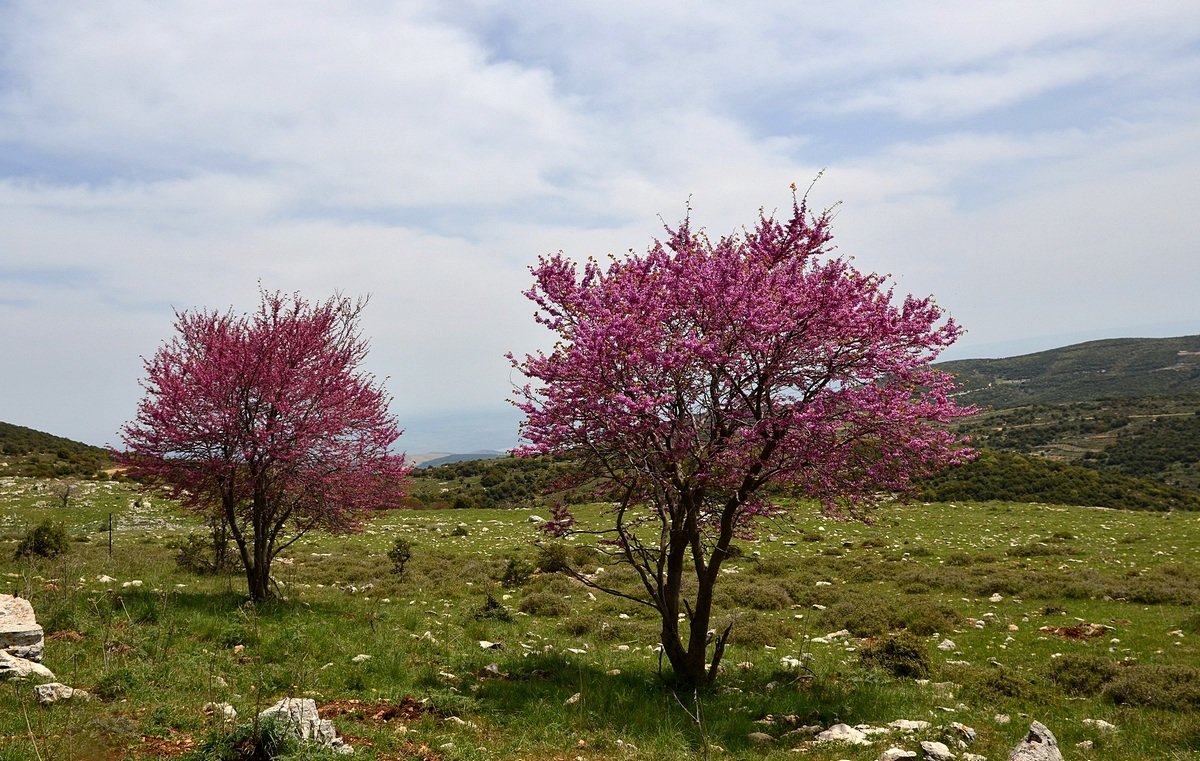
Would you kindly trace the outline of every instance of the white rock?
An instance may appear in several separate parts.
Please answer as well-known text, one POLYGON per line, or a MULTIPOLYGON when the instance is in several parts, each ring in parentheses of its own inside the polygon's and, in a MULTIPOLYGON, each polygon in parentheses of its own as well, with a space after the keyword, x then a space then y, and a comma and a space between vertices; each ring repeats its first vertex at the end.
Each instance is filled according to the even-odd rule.
POLYGON ((1056 739, 1052 732, 1039 722, 1033 721, 1025 738, 1014 747, 1008 757, 1008 761, 1064 761, 1056 739))
POLYGON ((956 643, 949 639, 945 639, 936 646, 939 651, 948 652, 955 651, 957 647, 956 643))
POLYGON ((899 761, 902 759, 916 759, 918 754, 914 751, 908 750, 896 747, 892 747, 882 752, 878 757, 878 761, 899 761))
POLYGON ((578 703, 581 699, 581 692, 575 693, 564 701, 564 705, 573 705, 578 703))
POLYGON ((917 720, 911 720, 899 719, 890 723, 888 726, 897 731, 910 732, 921 731, 927 729, 930 725, 929 721, 917 720))
POLYGON ((953 722, 950 724, 951 734, 955 740, 963 744, 964 746, 975 741, 977 734, 975 729, 959 722, 953 722))
POLYGON ((41 705, 46 705, 68 699, 90 699, 90 694, 83 690, 75 689, 58 682, 35 685, 33 689, 37 702, 41 705))
POLYGON ((274 718, 284 723, 302 740, 317 743, 338 753, 354 753, 353 748, 345 743, 337 734, 331 721, 320 719, 315 702, 308 698, 285 698, 259 714, 259 720, 274 718))
POLYGON ((993 603, 997 603, 1002 601, 1003 597, 998 593, 994 593, 994 594, 990 596, 989 601, 993 603))
POLYGON ((219 716, 225 723, 231 723, 235 721, 237 717, 237 711, 231 704, 227 703, 208 702, 202 708, 202 713, 207 716, 219 716))
POLYGON ((137 588, 143 586, 143 580, 131 580, 122 583, 122 588, 137 588))
POLYGON ((848 725, 844 724, 837 724, 816 735, 815 739, 819 742, 839 742, 860 745, 867 745, 871 742, 863 732, 848 725))
POLYGON ((33 607, 27 599, 0 593, 0 649, 15 657, 37 662, 41 662, 44 648, 44 633, 42 627, 37 623, 33 607))
POLYGON ((825 637, 826 640, 832 640, 849 638, 851 635, 850 631, 846 629, 843 629, 838 631, 826 634, 825 637))
POLYGON ((0 650, 0 681, 11 679, 24 679, 30 676, 38 676, 50 680, 55 680, 55 675, 48 668, 37 662, 14 656, 4 650, 0 650))
POLYGON ((944 743, 933 741, 921 741, 920 745, 922 752, 924 758, 930 761, 951 761, 956 757, 944 743))
POLYGON ((1115 725, 1103 720, 1095 719, 1084 719, 1080 722, 1084 725, 1091 727, 1104 732, 1114 732, 1118 729, 1115 725))
POLYGON ((373 657, 368 654, 359 654, 351 658, 351 662, 356 664, 365 662, 371 659, 373 657))

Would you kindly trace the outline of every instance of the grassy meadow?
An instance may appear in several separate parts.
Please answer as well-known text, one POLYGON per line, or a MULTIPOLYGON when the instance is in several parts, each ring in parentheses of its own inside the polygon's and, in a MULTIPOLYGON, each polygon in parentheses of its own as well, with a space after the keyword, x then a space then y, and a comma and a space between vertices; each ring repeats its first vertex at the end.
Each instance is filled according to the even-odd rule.
MULTIPOLYGON (((362 759, 755 759, 872 760, 892 745, 917 750, 920 739, 942 740, 951 721, 977 730, 968 752, 1002 760, 1036 718, 1056 733, 1066 759, 1191 759, 1200 751, 1200 515, 998 503, 892 505, 879 509, 872 525, 828 521, 801 503, 788 519, 765 523, 723 570, 717 623, 734 620, 734 637, 716 688, 700 694, 675 690, 660 679, 655 611, 590 590, 563 575, 536 571, 566 561, 591 574, 601 564, 585 544, 543 545, 529 510, 423 510, 383 513, 362 534, 348 537, 308 536, 287 550, 272 569, 285 599, 255 608, 244 605, 245 580, 239 575, 196 575, 176 566, 179 540, 204 528, 171 504, 114 482, 76 482, 63 508, 63 482, 0 478, 0 589, 30 598, 47 635, 44 663, 66 684, 89 690, 96 699, 37 706, 28 683, 0 683, 0 759, 219 757, 218 748, 258 711, 285 696, 310 696, 362 759), (870 747, 816 743, 799 727, 840 723, 883 726, 897 719, 929 721, 927 730, 876 734, 870 747), (13 549, 30 528, 47 517, 66 523, 71 550, 53 559, 13 560, 13 549), (408 540, 413 555, 399 575, 387 555, 399 537, 408 540), (240 714, 233 726, 201 710, 209 702, 229 702, 240 714), (1109 721, 1116 730, 1097 729, 1088 719, 1109 721), (108 514, 115 528, 109 556, 108 514)), ((608 566, 599 577, 618 588, 633 585, 632 572, 608 566)), ((601 505, 577 511, 582 524, 602 522, 601 505)))

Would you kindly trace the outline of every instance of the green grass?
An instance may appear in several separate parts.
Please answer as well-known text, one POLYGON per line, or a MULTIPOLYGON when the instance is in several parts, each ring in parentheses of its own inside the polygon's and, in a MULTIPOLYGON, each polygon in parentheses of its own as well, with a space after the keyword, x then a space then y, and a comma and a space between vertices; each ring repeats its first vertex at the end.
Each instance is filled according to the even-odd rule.
MULTIPOLYGON (((1002 503, 896 506, 877 511, 873 525, 826 521, 810 506, 798 504, 794 519, 766 524, 727 566, 716 593, 722 607, 715 624, 733 620, 735 633, 716 689, 701 694, 674 692, 660 680, 654 611, 589 590, 562 576, 540 573, 502 585, 513 558, 532 565, 553 555, 531 546, 539 537, 525 510, 412 511, 384 514, 357 537, 312 536, 294 545, 274 570, 287 599, 246 608, 242 577, 189 575, 176 569, 168 541, 199 526, 160 499, 139 507, 125 486, 103 482, 80 486, 65 510, 27 479, 0 480, 0 585, 30 598, 48 635, 45 663, 66 683, 100 694, 100 699, 37 708, 27 685, 0 684, 0 759, 156 756, 229 733, 200 710, 209 701, 233 703, 243 720, 285 695, 311 696, 329 712, 357 700, 363 708, 337 714, 334 722, 362 758, 527 759, 694 759, 707 749, 722 758, 793 758, 798 745, 811 760, 873 759, 893 743, 915 750, 919 739, 941 739, 940 727, 957 720, 979 731, 971 752, 1002 760, 1035 718, 1054 730, 1068 758, 1190 758, 1200 746, 1200 706, 1192 703, 1190 666, 1200 662, 1200 514, 1146 513, 1002 503), (884 724, 899 718, 929 720, 935 727, 915 736, 885 735, 871 747, 821 746, 788 737, 764 747, 749 744, 750 731, 780 736, 795 724, 884 724), (930 679, 925 684, 864 665, 860 651, 889 632, 908 631, 928 651, 930 679), (22 534, 46 517, 64 522, 73 540, 68 553, 52 560, 12 560, 22 534), (1075 642, 1039 630, 1084 623, 1112 626, 1101 636, 1075 642), (377 720, 382 702, 399 707, 408 696, 421 702, 422 715, 377 720), (409 540, 414 554, 401 575, 386 556, 399 536, 409 540), (1120 728, 1109 736, 1081 723, 1084 718, 1105 719, 1120 728), (807 670, 789 671, 780 664, 783 656, 806 658, 807 670), (489 592, 509 616, 482 614, 489 592), (113 553, 108 555, 107 513, 114 513, 113 553), (856 636, 816 643, 843 627, 856 636), (1085 739, 1097 744, 1091 755, 1073 747, 1085 739), (480 640, 502 643, 500 650, 482 650, 480 640), (956 651, 935 649, 947 637, 956 651)), ((632 574, 608 568, 605 581, 632 589, 632 574)), ((601 521, 598 505, 578 511, 582 523, 601 521)), ((564 553, 594 571, 586 549, 564 553)))

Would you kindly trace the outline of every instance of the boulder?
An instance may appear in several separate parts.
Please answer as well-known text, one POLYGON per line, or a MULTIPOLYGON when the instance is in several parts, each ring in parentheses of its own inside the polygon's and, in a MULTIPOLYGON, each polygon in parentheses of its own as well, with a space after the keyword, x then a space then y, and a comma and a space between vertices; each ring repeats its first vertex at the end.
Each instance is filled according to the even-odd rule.
POLYGON ((36 622, 34 610, 28 600, 10 595, 0 593, 0 649, 15 657, 37 662, 41 662, 44 646, 44 635, 42 627, 36 622))
POLYGON ((315 701, 307 698, 284 698, 274 705, 259 713, 259 720, 274 719, 289 727, 302 741, 314 742, 338 753, 348 754, 354 752, 352 747, 346 744, 338 735, 331 721, 320 719, 315 701))
POLYGON ((1055 736, 1049 729, 1037 721, 1033 721, 1025 738, 1014 747, 1008 757, 1008 761, 1064 761, 1055 736))
POLYGON ((37 676, 50 680, 54 680, 55 676, 48 668, 37 662, 14 656, 4 650, 0 650, 0 681, 11 679, 24 679, 31 676, 37 676))

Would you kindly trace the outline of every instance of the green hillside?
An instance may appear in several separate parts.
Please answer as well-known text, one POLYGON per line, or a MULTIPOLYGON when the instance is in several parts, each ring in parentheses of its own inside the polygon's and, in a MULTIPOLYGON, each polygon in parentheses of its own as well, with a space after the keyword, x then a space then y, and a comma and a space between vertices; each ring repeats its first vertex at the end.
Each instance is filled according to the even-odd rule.
POLYGON ((41 477, 48 478, 65 476, 96 477, 113 466, 108 450, 21 426, 0 421, 0 475, 41 477))
POLYGON ((1107 398, 1152 396, 1165 397, 1200 393, 1200 335, 1157 339, 1128 338, 1093 341, 1041 352, 1003 359, 971 359, 938 363, 938 367, 957 376, 962 390, 962 400, 983 407, 1012 407, 1036 404, 1080 402, 1107 398))

